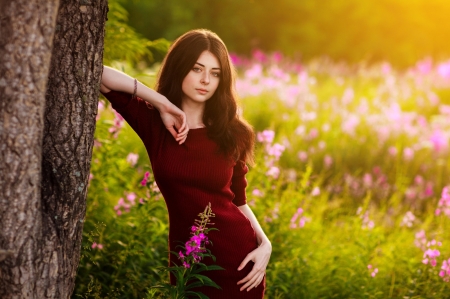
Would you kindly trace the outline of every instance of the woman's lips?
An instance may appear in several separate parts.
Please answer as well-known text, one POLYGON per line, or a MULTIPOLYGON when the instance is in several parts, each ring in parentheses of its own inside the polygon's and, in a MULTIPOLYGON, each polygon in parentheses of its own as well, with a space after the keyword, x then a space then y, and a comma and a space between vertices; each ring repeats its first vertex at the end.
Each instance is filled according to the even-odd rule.
POLYGON ((204 89, 196 89, 199 93, 203 95, 207 93, 208 91, 204 89))

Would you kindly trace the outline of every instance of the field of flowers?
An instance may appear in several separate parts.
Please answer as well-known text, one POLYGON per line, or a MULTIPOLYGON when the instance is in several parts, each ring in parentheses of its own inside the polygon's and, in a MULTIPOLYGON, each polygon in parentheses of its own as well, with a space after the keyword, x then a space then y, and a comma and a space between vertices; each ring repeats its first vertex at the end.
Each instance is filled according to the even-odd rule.
MULTIPOLYGON (((387 63, 372 66, 337 63, 321 58, 306 64, 293 63, 278 53, 266 54, 256 50, 250 58, 231 55, 240 75, 235 85, 241 98, 242 115, 254 126, 257 136, 256 164, 247 175, 249 184, 247 191, 248 202, 273 245, 273 252, 267 271, 266 298, 450 298, 450 62, 437 63, 427 59, 406 70, 395 70, 387 63)), ((138 137, 103 99, 99 105, 99 111, 91 172, 82 256, 73 298, 149 298, 148 288, 168 279, 155 268, 168 264, 168 217, 164 201, 154 181, 145 149, 138 137)), ((141 72, 116 64, 152 87, 155 69, 141 72)))

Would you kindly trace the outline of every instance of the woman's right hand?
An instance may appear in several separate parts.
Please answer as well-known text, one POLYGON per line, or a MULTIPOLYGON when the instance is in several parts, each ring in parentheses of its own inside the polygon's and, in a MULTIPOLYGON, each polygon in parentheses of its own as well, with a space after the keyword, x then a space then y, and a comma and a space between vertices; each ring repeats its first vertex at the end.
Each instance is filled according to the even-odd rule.
POLYGON ((163 108, 159 110, 161 118, 165 126, 169 131, 178 143, 181 144, 185 142, 189 130, 186 119, 186 116, 184 112, 176 106, 174 104, 170 103, 163 108))
POLYGON ((184 112, 172 103, 164 96, 142 84, 131 77, 119 71, 104 65, 101 81, 101 91, 106 93, 112 90, 121 91, 131 94, 135 91, 137 96, 153 105, 160 113, 160 115, 165 126, 180 145, 185 142, 189 130, 186 119, 186 116, 184 112))

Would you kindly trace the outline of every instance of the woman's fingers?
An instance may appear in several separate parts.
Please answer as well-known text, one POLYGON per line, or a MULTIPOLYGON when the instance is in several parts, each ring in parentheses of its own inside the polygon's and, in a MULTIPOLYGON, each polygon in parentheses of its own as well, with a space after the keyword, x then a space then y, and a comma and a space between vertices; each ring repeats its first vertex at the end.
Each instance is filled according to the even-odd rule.
POLYGON ((255 288, 260 284, 263 279, 265 274, 264 273, 260 273, 256 280, 247 290, 248 291, 249 291, 253 288, 255 288))
POLYGON ((181 139, 183 140, 179 142, 180 145, 185 142, 186 138, 187 138, 187 136, 183 139, 181 139))
POLYGON ((250 274, 246 277, 251 277, 251 278, 247 283, 240 288, 240 292, 241 291, 252 285, 256 281, 258 277, 258 273, 256 273, 254 272, 252 276, 250 274))
POLYGON ((187 127, 186 120, 186 116, 184 112, 180 115, 181 119, 181 126, 179 130, 179 131, 183 132, 187 127))
POLYGON ((188 133, 188 131, 185 131, 181 133, 179 132, 177 135, 177 136, 176 140, 178 141, 186 137, 188 133))
MULTIPOLYGON (((239 271, 244 268, 249 261, 253 260, 253 255, 254 251, 253 251, 248 254, 247 255, 241 263, 238 268, 238 272, 239 271)), ((246 279, 248 277, 247 275, 246 279)), ((242 280, 239 282, 240 283, 242 280)))
POLYGON ((177 137, 177 133, 173 127, 166 127, 171 134, 176 140, 177 137))
POLYGON ((239 284, 247 282, 253 278, 256 273, 257 272, 255 268, 253 266, 253 268, 247 275, 247 276, 237 283, 239 284))

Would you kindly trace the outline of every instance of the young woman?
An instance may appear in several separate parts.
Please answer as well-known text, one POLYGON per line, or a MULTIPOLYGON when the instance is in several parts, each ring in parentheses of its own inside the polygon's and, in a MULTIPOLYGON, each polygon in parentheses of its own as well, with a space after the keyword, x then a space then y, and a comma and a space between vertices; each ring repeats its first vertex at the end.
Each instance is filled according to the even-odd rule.
MULTIPOLYGON (((225 44, 215 33, 202 29, 187 32, 175 41, 164 60, 159 73, 156 92, 123 73, 108 67, 104 67, 101 85, 101 91, 110 102, 115 110, 122 115, 143 141, 150 159, 155 180, 164 197, 169 213, 169 250, 177 251, 175 246, 188 240, 190 236, 189 226, 211 201, 211 210, 215 213, 214 226, 220 231, 211 231, 208 236, 214 245, 209 248, 216 257, 216 264, 226 269, 206 272, 208 276, 223 289, 204 287, 195 289, 214 299, 263 298, 265 287, 265 272, 272 250, 271 244, 246 202, 245 190, 247 183, 245 175, 248 171, 246 163, 253 163, 254 132, 251 127, 238 116, 234 83, 234 71, 225 44)), ((170 263, 176 260, 176 256, 169 254, 170 263)), ((171 283, 175 285, 175 277, 171 275, 171 283)), ((205 259, 204 264, 213 264, 205 259)))

